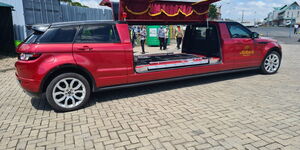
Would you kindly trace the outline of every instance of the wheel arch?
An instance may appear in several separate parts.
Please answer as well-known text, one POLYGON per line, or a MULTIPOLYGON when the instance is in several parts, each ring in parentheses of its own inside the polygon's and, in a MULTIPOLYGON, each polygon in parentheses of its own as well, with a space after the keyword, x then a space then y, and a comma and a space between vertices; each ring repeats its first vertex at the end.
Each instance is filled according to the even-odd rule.
POLYGON ((271 52, 274 51, 279 53, 282 59, 282 51, 280 47, 273 47, 271 48, 270 48, 266 54, 266 55, 271 52))
POLYGON ((65 64, 54 68, 50 71, 47 74, 43 79, 41 83, 40 89, 41 93, 44 93, 46 90, 48 84, 56 77, 61 74, 66 73, 77 73, 81 75, 87 79, 89 83, 92 90, 93 91, 94 91, 96 86, 95 84, 95 80, 91 73, 89 71, 82 67, 77 65, 71 64, 65 64))
POLYGON ((263 63, 265 58, 269 55, 268 54, 274 51, 279 53, 282 60, 282 52, 281 47, 275 46, 271 46, 273 47, 266 47, 264 51, 263 50, 263 54, 262 58, 261 63, 263 63))

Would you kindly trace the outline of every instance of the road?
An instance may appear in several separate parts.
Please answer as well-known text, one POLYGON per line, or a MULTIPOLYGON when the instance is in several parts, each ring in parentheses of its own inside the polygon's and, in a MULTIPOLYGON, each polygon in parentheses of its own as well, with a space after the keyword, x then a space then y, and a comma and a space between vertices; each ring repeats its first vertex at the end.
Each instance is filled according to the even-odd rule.
MULTIPOLYGON (((300 51, 300 45, 295 42, 291 44, 283 44, 283 64, 278 74, 272 75, 262 75, 256 72, 246 72, 193 79, 181 81, 123 89, 101 92, 93 95, 89 104, 81 110, 65 113, 54 112, 44 100, 31 98, 25 94, 19 86, 14 75, 14 70, 0 71, 0 149, 107 149, 200 149, 231 149, 252 150, 259 149, 263 150, 274 149, 300 150, 300 144, 300 51)), ((292 41, 285 37, 284 43, 292 41)))
POLYGON ((294 34, 294 30, 293 28, 283 27, 262 27, 258 28, 251 28, 249 29, 255 32, 260 33, 262 36, 267 37, 271 37, 276 39, 280 41, 281 43, 286 44, 296 44, 296 45, 300 44, 298 41, 300 38, 300 32, 299 30, 299 34, 294 34))

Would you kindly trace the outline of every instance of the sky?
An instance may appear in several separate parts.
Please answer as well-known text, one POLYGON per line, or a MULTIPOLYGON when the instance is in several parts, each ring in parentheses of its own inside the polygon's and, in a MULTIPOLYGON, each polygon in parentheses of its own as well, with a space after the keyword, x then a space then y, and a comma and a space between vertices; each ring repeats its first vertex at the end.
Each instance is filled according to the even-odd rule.
MULTIPOLYGON (((286 4, 290 4, 296 1, 300 4, 300 0, 220 0, 222 1, 215 3, 219 6, 222 6, 222 18, 227 18, 232 19, 237 21, 241 21, 242 17, 242 13, 244 10, 244 21, 261 21, 265 18, 267 17, 268 13, 272 11, 274 6, 275 7, 280 7, 285 5, 286 4)), ((72 1, 77 1, 82 3, 92 8, 97 8, 102 7, 97 4, 99 4, 101 0, 74 0, 72 1)), ((114 1, 118 1, 116 0, 111 0, 114 1)))

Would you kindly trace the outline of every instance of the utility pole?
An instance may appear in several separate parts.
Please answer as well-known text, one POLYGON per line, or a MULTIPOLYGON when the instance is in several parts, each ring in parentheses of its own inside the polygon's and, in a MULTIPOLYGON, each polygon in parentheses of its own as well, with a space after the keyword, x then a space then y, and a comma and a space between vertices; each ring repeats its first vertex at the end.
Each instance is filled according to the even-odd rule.
POLYGON ((242 19, 241 23, 245 22, 244 21, 244 10, 242 10, 242 19))
POLYGON ((256 25, 257 20, 256 15, 256 11, 254 12, 255 14, 254 25, 256 25))

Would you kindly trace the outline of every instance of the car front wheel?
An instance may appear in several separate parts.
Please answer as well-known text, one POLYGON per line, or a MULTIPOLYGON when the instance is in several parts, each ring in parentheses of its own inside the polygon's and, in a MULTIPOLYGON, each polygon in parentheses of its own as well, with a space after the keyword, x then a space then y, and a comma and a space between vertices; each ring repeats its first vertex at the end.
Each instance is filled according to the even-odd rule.
POLYGON ((46 97, 48 102, 53 108, 54 109, 58 111, 63 111, 63 112, 75 110, 80 108, 86 104, 90 96, 91 91, 90 88, 88 81, 82 76, 78 74, 74 73, 65 73, 58 76, 51 81, 46 90, 46 97))
POLYGON ((279 70, 281 63, 281 57, 279 53, 275 51, 273 51, 269 53, 265 58, 261 66, 261 69, 262 73, 267 74, 274 74, 279 70))

